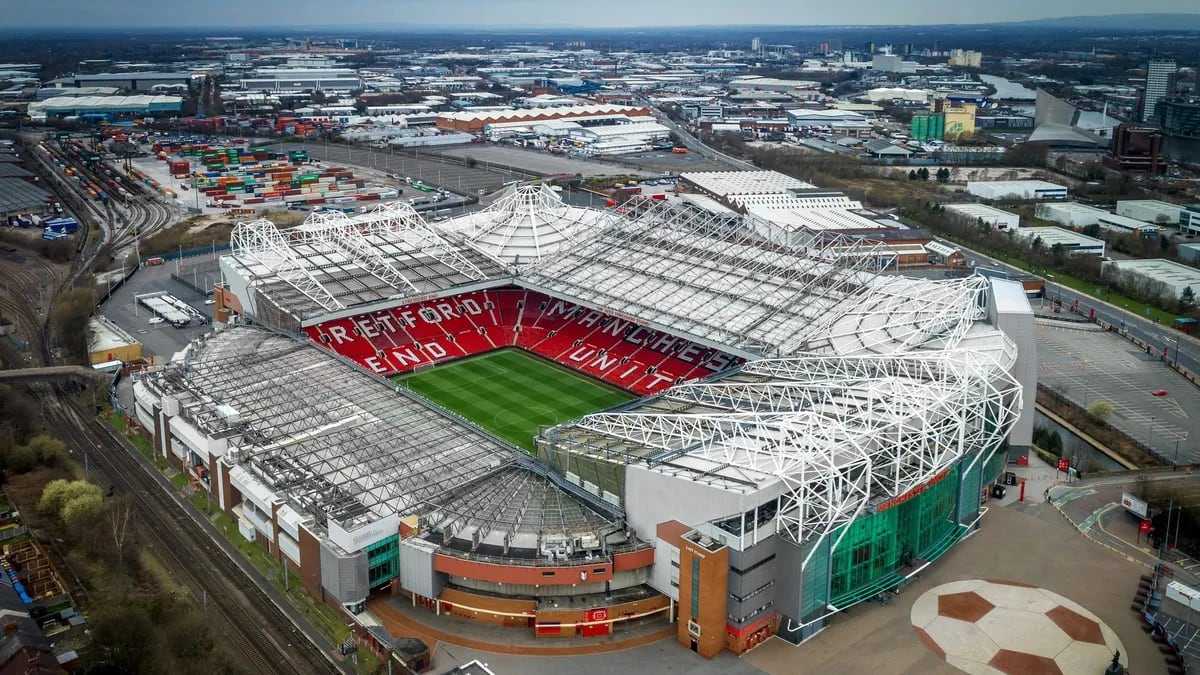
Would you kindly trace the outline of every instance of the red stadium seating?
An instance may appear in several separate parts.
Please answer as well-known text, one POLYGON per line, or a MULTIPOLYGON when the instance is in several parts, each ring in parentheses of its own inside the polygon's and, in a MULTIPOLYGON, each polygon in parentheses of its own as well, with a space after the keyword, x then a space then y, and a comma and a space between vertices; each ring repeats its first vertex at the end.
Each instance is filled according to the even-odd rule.
POLYGON ((351 360, 370 371, 384 376, 408 371, 425 364, 451 360, 514 345, 630 391, 643 395, 658 392, 678 382, 704 377, 741 361, 734 357, 675 336, 639 326, 633 322, 538 293, 516 288, 473 292, 325 322, 303 329, 310 340, 351 360))

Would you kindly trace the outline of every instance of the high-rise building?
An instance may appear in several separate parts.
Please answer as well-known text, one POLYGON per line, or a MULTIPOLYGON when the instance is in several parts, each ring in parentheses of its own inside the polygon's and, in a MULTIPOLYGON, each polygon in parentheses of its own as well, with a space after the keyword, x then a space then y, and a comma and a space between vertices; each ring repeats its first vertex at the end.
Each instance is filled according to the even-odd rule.
POLYGON ((1177 70, 1177 62, 1172 58, 1156 58, 1150 60, 1148 64, 1142 104, 1142 121, 1152 123, 1157 121, 1156 109, 1159 101, 1174 94, 1177 70))
POLYGON ((1163 152, 1171 160, 1191 164, 1200 163, 1200 97, 1177 97, 1159 101, 1157 107, 1157 122, 1163 136, 1163 152))
POLYGON ((762 49, 761 37, 756 36, 751 38, 751 51, 754 53, 759 53, 762 49))

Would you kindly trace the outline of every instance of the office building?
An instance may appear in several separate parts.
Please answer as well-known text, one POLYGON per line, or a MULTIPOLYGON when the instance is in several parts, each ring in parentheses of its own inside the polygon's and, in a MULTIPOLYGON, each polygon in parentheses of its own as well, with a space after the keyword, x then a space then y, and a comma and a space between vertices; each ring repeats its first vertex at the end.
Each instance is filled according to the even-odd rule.
POLYGON ((1159 101, 1174 95, 1178 63, 1173 58, 1156 58, 1149 61, 1148 65, 1142 105, 1142 122, 1157 122, 1156 112, 1159 101))
POLYGON ((1183 97, 1160 101, 1157 106, 1158 124, 1163 134, 1163 155, 1174 161, 1191 164, 1200 164, 1200 97, 1183 97))

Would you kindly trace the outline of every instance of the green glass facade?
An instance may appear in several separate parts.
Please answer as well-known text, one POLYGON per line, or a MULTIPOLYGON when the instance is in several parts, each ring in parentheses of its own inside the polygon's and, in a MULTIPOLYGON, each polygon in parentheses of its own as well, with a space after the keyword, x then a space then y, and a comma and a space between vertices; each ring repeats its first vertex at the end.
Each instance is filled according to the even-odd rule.
MULTIPOLYGON (((915 558, 930 560, 938 556, 947 549, 946 538, 956 540, 961 529, 955 519, 959 463, 945 477, 916 496, 881 512, 876 512, 847 525, 849 529, 832 555, 831 595, 835 606, 846 606, 895 585, 900 579, 898 571, 915 558)), ((840 531, 829 537, 836 541, 840 531)))
POLYGON ((399 571, 399 550, 398 546, 399 538, 397 534, 366 547, 366 551, 368 558, 368 580, 370 588, 375 588, 396 578, 399 571))

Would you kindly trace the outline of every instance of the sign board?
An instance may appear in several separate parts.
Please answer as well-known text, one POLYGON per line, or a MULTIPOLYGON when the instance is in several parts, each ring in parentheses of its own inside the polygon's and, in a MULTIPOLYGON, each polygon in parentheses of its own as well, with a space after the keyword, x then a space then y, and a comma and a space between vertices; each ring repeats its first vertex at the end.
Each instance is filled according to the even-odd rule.
POLYGON ((331 519, 328 524, 328 531, 329 539, 348 553, 353 553, 361 550, 390 536, 398 536, 399 530, 399 515, 394 513, 353 530, 347 530, 331 519))
POLYGON ((1139 524, 1139 532, 1146 533, 1150 532, 1151 526, 1150 521, 1146 520, 1142 520, 1139 524))
POLYGON ((1194 610, 1200 609, 1200 592, 1177 581, 1172 581, 1167 585, 1166 597, 1194 610))
POLYGON ((1059 458, 1057 467, 1059 471, 1066 472, 1069 468, 1069 459, 1065 458, 1059 458))
POLYGON ((1121 504, 1127 511, 1141 519, 1145 520, 1149 520, 1148 509, 1148 504, 1144 501, 1135 497, 1129 493, 1123 491, 1121 499, 1121 504))

